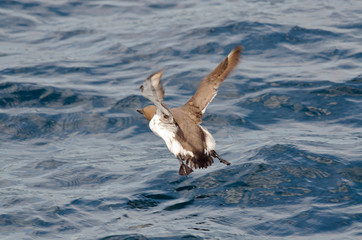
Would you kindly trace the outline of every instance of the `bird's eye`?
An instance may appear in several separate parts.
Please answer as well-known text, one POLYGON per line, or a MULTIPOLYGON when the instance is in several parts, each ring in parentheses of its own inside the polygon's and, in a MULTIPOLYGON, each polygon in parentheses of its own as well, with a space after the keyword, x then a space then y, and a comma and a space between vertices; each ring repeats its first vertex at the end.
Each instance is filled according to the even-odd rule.
POLYGON ((164 119, 168 120, 169 118, 169 116, 167 115, 162 116, 164 117, 164 119))

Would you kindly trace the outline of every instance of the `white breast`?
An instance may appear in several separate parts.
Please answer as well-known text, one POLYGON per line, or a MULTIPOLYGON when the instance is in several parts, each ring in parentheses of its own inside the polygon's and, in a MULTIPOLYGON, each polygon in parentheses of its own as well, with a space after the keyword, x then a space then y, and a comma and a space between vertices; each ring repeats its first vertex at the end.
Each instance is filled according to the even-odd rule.
POLYGON ((184 156, 189 155, 192 157, 195 155, 192 152, 187 150, 182 147, 180 143, 176 140, 175 135, 178 129, 177 125, 173 122, 165 122, 162 118, 161 114, 157 112, 151 120, 149 124, 150 129, 157 135, 162 138, 165 142, 169 150, 176 156, 180 154, 184 156))

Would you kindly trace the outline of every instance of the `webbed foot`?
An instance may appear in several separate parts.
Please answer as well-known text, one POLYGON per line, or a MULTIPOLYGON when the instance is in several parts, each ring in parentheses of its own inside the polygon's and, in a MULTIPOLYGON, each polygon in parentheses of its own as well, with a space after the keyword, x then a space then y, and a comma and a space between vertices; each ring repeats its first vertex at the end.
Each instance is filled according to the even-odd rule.
POLYGON ((189 167, 183 163, 180 165, 179 174, 180 175, 182 175, 187 176, 194 171, 189 167))
POLYGON ((218 158, 221 163, 228 165, 232 164, 226 160, 222 159, 216 152, 217 151, 212 150, 214 151, 211 151, 212 156, 218 158))

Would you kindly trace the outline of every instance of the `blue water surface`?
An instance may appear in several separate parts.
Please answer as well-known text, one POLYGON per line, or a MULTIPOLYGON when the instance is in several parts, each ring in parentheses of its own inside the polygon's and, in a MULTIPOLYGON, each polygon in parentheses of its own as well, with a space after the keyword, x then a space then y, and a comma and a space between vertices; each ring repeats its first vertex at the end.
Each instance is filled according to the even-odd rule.
POLYGON ((61 0, 57 1, 35 0, 1 0, 0 8, 0 239, 274 239, 360 239, 362 234, 362 5, 360 1, 346 0, 315 1, 310 0, 176 1, 61 0), (178 176, 178 161, 167 149, 164 142, 149 130, 147 120, 135 111, 150 103, 140 95, 139 87, 145 78, 154 72, 164 68, 165 104, 170 107, 180 106, 190 98, 201 80, 238 44, 245 47, 241 63, 221 86, 218 95, 209 106, 202 122, 213 135, 217 143, 216 151, 231 163, 230 167, 217 163, 207 169, 194 171, 189 177, 178 176))

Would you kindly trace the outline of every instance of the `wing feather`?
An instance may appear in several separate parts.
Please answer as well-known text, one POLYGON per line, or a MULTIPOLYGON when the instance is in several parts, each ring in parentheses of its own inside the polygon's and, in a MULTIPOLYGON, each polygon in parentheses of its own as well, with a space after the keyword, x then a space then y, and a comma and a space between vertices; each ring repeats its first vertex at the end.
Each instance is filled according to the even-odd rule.
POLYGON ((207 106, 217 94, 217 90, 219 86, 224 80, 232 71, 237 65, 240 59, 241 53, 244 47, 237 46, 228 55, 213 71, 202 80, 195 93, 187 103, 183 107, 187 108, 190 113, 191 111, 191 117, 199 122, 201 122, 202 115, 206 109, 207 106))
POLYGON ((173 122, 173 117, 171 113, 168 108, 164 105, 163 101, 164 93, 164 89, 161 82, 161 78, 164 71, 162 70, 157 72, 150 75, 143 83, 140 88, 143 96, 149 100, 155 105, 158 110, 162 112, 164 116, 168 116, 168 118, 169 122, 173 122))

